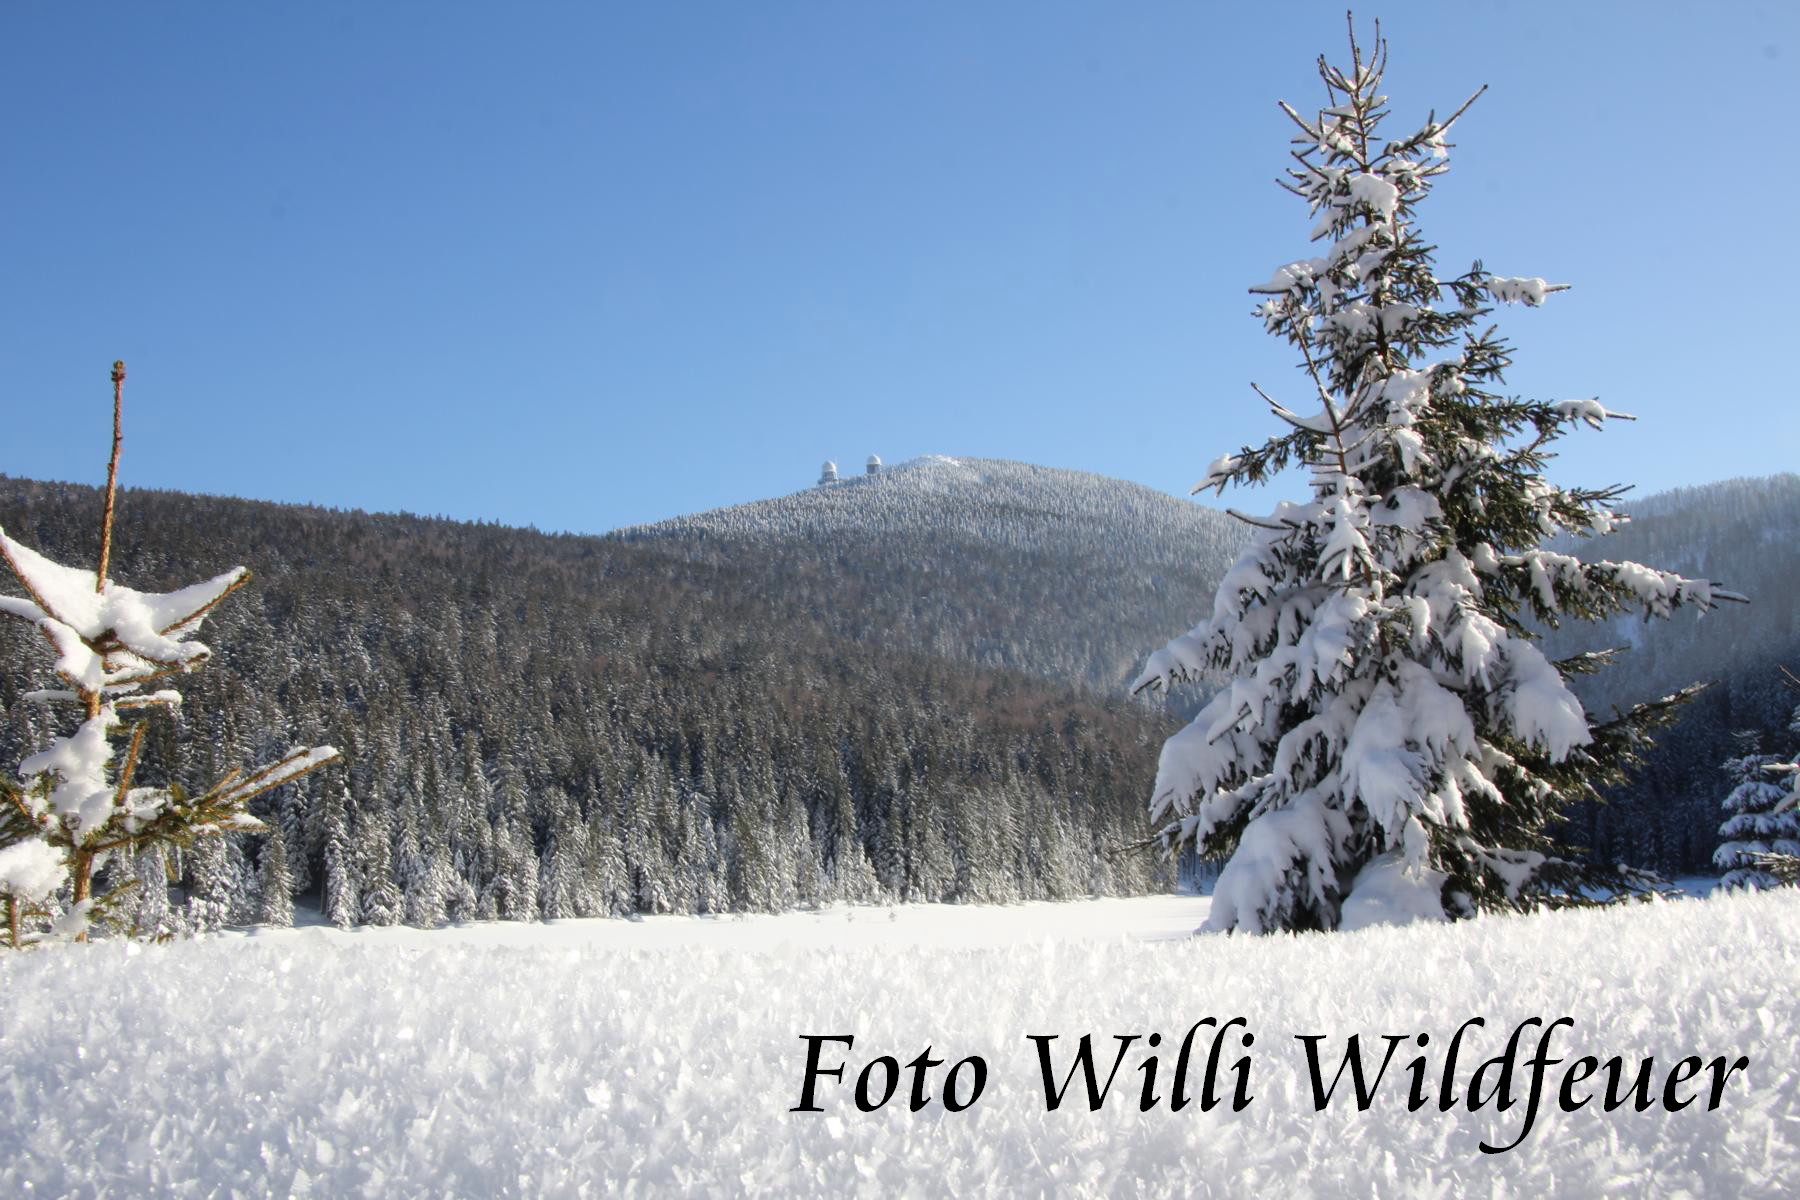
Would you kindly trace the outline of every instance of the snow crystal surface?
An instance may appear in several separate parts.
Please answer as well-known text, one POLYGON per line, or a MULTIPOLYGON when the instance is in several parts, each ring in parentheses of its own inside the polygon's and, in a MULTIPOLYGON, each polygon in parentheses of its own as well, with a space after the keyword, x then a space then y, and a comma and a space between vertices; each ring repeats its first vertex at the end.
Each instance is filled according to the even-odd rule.
POLYGON ((145 948, 111 942, 0 956, 0 1089, 11 1117, 0 1125, 0 1195, 596 1196, 618 1194, 770 1195, 1773 1196, 1800 1194, 1800 1070, 1793 1055, 1800 1008, 1800 893, 1787 891, 1463 923, 1270 938, 1168 938, 1205 918, 1206 899, 1172 898, 1002 909, 842 910, 743 920, 668 919, 341 933, 315 928, 145 948), (1516 1136, 1522 1112, 1405 1110, 1403 1089, 1384 1083, 1368 1113, 1337 1102, 1316 1113, 1296 1034, 1329 1036, 1432 1033, 1435 1044, 1472 1016, 1487 1019, 1469 1046, 1490 1057, 1519 1021, 1567 1016, 1563 1053, 1657 1057, 1658 1078, 1683 1055, 1749 1056, 1717 1110, 1547 1112, 1518 1149, 1486 1156, 1477 1143, 1516 1136), (1180 1034, 1202 1017, 1244 1017, 1255 1036, 1249 1107, 1138 1111, 1136 1057, 1119 1072, 1123 1088, 1097 1113, 1076 1101, 1047 1113, 1030 1034, 1180 1034), (907 1061, 929 1044, 937 1058, 985 1057, 988 1088, 970 1109, 908 1111, 904 1078, 894 1102, 871 1114, 853 1106, 854 1074, 877 1053, 907 1061), (844 1084, 823 1080, 820 1113, 796 1113, 806 1033, 856 1035, 844 1084))

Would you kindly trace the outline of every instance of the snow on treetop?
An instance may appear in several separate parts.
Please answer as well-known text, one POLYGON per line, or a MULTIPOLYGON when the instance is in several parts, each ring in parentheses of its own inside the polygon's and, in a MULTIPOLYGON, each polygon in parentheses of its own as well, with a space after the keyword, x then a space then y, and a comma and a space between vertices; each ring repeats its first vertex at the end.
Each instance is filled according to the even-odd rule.
POLYGON ((95 571, 59 565, 9 537, 0 528, 0 552, 29 596, 0 598, 0 611, 31 621, 42 629, 58 652, 57 672, 78 686, 92 690, 128 687, 166 668, 193 669, 211 653, 203 643, 188 641, 212 606, 250 578, 247 568, 238 567, 203 582, 165 593, 140 592, 109 579, 97 589, 95 571))
POLYGON ((1377 175, 1359 173, 1349 176, 1348 193, 1351 202, 1365 204, 1383 220, 1390 220, 1394 217, 1399 201, 1400 191, 1392 182, 1377 175))
MULTIPOLYGON (((0 550, 43 613, 70 626, 84 638, 98 639, 110 631, 123 637, 146 629, 151 640, 182 630, 248 577, 247 569, 239 566, 210 580, 166 593, 147 593, 127 588, 108 578, 103 588, 97 588, 94 571, 57 564, 9 537, 0 528, 0 550)), ((193 647, 171 640, 176 658, 190 657, 193 647)))

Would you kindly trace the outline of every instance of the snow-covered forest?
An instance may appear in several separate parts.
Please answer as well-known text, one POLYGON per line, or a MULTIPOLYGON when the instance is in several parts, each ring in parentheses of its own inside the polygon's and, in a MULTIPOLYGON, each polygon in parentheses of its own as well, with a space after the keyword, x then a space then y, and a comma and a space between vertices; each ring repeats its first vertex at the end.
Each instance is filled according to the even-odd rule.
MULTIPOLYGON (((874 571, 804 551, 707 561, 680 544, 555 536, 490 527, 126 490, 115 573, 148 585, 182 576, 192 563, 256 562, 258 581, 210 619, 219 653, 207 672, 185 681, 181 727, 160 721, 144 752, 143 778, 196 784, 299 739, 341 747, 349 766, 258 801, 276 835, 204 841, 168 864, 204 924, 257 920, 277 840, 288 887, 345 924, 772 909, 839 899, 994 900, 1141 891, 1167 885, 1168 865, 1120 848, 1141 839, 1147 746, 1163 726, 1159 713, 1064 682, 971 661, 1008 636, 1007 606, 1034 582, 949 549, 967 568, 900 591, 874 571), (866 622, 891 604, 922 611, 876 637, 866 622)), ((72 561, 90 557, 99 498, 92 488, 7 481, 0 491, 0 522, 12 535, 72 561)), ((0 680, 5 752, 20 757, 46 734, 46 712, 21 698, 35 684, 18 672, 0 680)), ((149 931, 179 924, 155 887, 139 889, 137 922, 149 931)), ((11 662, 44 658, 29 627, 0 629, 11 662)), ((1104 563, 1084 572, 1091 595, 1108 587, 1104 563)), ((918 543, 881 542, 893 565, 918 543)), ((165 864, 114 862, 153 877, 165 864)), ((1050 570, 1074 557, 1066 544, 1050 570)))
POLYGON ((1145 646, 1166 632, 1168 617, 1184 596, 1212 585, 1246 541, 1246 529, 1223 514, 1127 481, 1007 461, 930 456, 883 471, 752 503, 622 530, 615 537, 658 543, 687 558, 722 566, 755 558, 807 614, 852 639, 892 638, 937 656, 1021 670, 1116 695, 1140 666, 1145 646))
MULTIPOLYGON (((996 899, 1163 887, 1169 870, 1147 855, 1104 852, 1140 839, 1151 747, 1205 690, 1179 694, 1167 713, 1119 698, 1139 651, 1180 624, 1244 540, 1242 523, 1134 485, 1007 462, 932 462, 599 539, 135 490, 122 493, 121 577, 150 584, 184 579, 188 564, 256 563, 257 582, 216 615, 217 661, 189 682, 181 732, 169 725, 148 769, 196 746, 175 773, 192 781, 308 736, 350 749, 351 768, 273 797, 288 882, 304 904, 323 905, 334 870, 342 921, 776 908, 837 897, 996 899), (781 826, 763 883, 736 856, 763 822, 781 826), (836 831, 848 813, 869 872, 838 882, 836 831)), ((1661 561, 1728 581, 1753 601, 1700 622, 1571 626, 1551 637, 1554 652, 1628 644, 1627 669, 1577 680, 1582 699, 1597 713, 1701 679, 1718 682, 1691 702, 1614 804, 1576 809, 1570 836, 1602 855, 1677 874, 1711 869, 1734 730, 1763 730, 1769 752, 1783 752, 1792 699, 1777 666, 1800 661, 1794 611, 1795 561, 1767 550, 1800 532, 1800 477, 1727 482, 1626 504, 1635 521, 1580 552, 1661 561)), ((204 922, 253 920, 262 912, 269 838, 244 835, 168 863, 204 922)), ((98 492, 82 486, 0 480, 0 526, 55 555, 78 561, 91 554, 98 492)), ((0 677, 4 750, 16 761, 41 733, 45 713, 21 700, 29 678, 0 677)), ((0 634, 24 662, 42 653, 10 624, 0 634)), ((150 912, 145 923, 178 923, 179 913, 150 912)))
POLYGON ((1771 753, 1790 756, 1796 748, 1786 726, 1800 696, 1782 670, 1800 670, 1800 610, 1791 601, 1800 585, 1800 493, 1800 476, 1782 475, 1759 479, 1736 479, 1622 502, 1632 521, 1600 539, 1552 543, 1582 557, 1656 562, 1677 571, 1717 579, 1748 597, 1750 604, 1712 613, 1701 621, 1649 622, 1629 613, 1597 625, 1572 622, 1546 636, 1546 650, 1554 656, 1618 647, 1618 668, 1578 678, 1574 687, 1589 711, 1602 715, 1700 681, 1711 686, 1687 702, 1675 724, 1659 732, 1642 766, 1624 786, 1609 791, 1616 804, 1581 808, 1572 813, 1570 839, 1608 860, 1623 860, 1674 873, 1710 870, 1723 798, 1731 789, 1723 763, 1737 754, 1733 734, 1748 730, 1771 753))

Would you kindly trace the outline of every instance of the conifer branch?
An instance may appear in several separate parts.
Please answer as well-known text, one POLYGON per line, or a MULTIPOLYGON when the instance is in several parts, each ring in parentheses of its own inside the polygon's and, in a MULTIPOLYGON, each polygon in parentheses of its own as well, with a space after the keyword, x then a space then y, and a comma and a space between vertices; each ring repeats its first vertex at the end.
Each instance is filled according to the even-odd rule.
POLYGON ((123 808, 135 774, 145 735, 148 730, 147 722, 139 721, 133 728, 125 763, 120 771, 113 802, 115 809, 123 808))

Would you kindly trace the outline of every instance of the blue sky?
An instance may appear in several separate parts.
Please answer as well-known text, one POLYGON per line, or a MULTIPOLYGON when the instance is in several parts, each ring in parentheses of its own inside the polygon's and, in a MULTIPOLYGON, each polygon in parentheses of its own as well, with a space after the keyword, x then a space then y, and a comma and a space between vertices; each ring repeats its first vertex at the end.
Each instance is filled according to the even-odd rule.
MULTIPOLYGON (((126 483, 592 532, 792 490, 812 482, 820 460, 963 453, 1088 469, 1182 494, 1216 454, 1274 431, 1249 382, 1296 394, 1290 356, 1251 319, 1245 288, 1309 249, 1304 208, 1276 188, 1288 132, 1274 102, 1319 103, 1313 59, 1343 46, 1343 4, 979 3, 309 4, 9 5, 0 17, 0 415, 0 473, 99 482, 105 461, 109 362, 128 360, 126 483)), ((1791 111, 1800 29, 1794 4, 1385 4, 1396 123, 1491 87, 1460 127, 1453 168, 1419 216, 1447 271, 1469 263, 1575 285, 1545 309, 1503 313, 1521 394, 1593 396, 1641 422, 1566 440, 1559 479, 1663 488, 1794 468, 1800 425, 1789 362, 1795 317, 1788 271, 1796 174, 1791 111)))

